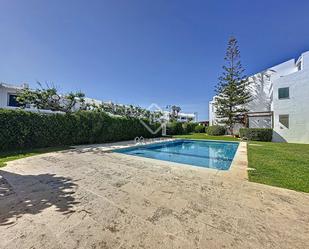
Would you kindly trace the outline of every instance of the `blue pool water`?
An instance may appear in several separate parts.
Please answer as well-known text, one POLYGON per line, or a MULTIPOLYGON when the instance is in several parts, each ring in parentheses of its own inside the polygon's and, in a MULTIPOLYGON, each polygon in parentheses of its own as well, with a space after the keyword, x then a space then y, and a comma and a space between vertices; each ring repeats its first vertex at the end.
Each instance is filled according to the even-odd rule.
POLYGON ((137 156, 169 161, 197 166, 222 170, 228 170, 231 164, 238 147, 238 142, 220 142, 212 141, 190 140, 177 140, 175 141, 165 142, 148 145, 139 146, 121 149, 114 150, 114 152, 124 153, 124 154, 137 156))

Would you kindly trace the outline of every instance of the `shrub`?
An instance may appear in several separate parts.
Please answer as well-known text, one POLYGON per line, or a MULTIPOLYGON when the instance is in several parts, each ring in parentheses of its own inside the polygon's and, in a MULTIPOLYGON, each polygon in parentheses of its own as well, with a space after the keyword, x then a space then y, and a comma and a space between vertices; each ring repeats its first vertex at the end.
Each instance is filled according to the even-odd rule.
POLYGON ((272 141, 272 138, 273 130, 269 128, 241 128, 239 131, 241 139, 242 138, 247 138, 248 140, 257 141, 272 141))
POLYGON ((186 135, 187 134, 191 133, 195 131, 195 127, 197 126, 197 123, 187 122, 182 124, 183 131, 186 135))
POLYGON ((207 129, 207 134, 210 135, 217 136, 224 135, 226 131, 225 127, 217 125, 212 125, 214 126, 209 126, 207 129))
POLYGON ((205 131, 205 126, 201 125, 197 125, 194 130, 196 133, 204 133, 205 131))
POLYGON ((182 124, 181 122, 173 121, 167 124, 167 134, 170 135, 180 135, 184 133, 184 128, 183 130, 182 124))
MULTIPOLYGON (((133 139, 138 136, 142 136, 146 138, 155 137, 135 118, 131 118, 111 116, 103 112, 82 111, 71 114, 53 114, 49 115, 29 112, 21 110, 0 110, 0 151, 4 150, 28 148, 34 148, 67 145, 110 142, 133 139)), ((152 125, 149 124, 155 131, 159 124, 152 125)))

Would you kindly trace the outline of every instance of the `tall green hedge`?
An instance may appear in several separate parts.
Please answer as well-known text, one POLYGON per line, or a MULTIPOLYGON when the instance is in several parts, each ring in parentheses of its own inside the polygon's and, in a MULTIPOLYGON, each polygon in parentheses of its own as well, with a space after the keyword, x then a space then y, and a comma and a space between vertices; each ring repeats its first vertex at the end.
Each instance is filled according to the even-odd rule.
MULTIPOLYGON (((127 140, 133 139, 138 136, 142 136, 146 138, 154 137, 140 122, 137 118, 114 117, 102 112, 82 111, 71 114, 41 114, 29 112, 21 110, 6 110, 0 109, 0 151, 13 149, 32 148, 66 145, 71 145, 97 143, 109 142, 127 140)), ((155 131, 158 125, 150 125, 155 131)), ((158 137, 161 133, 157 133, 158 137)))
POLYGON ((198 124, 196 123, 190 122, 186 122, 182 124, 183 132, 184 134, 188 134, 194 132, 195 128, 198 124))
POLYGON ((194 131, 197 133, 205 133, 205 126, 201 125, 198 125, 196 126, 194 131))
POLYGON ((222 126, 218 125, 212 125, 214 126, 209 126, 207 129, 207 134, 213 136, 217 136, 224 135, 226 131, 226 128, 222 126))
POLYGON ((273 130, 269 128, 242 128, 239 130, 240 136, 241 138, 245 138, 249 140, 256 141, 272 141, 272 138, 273 130))
POLYGON ((182 123, 180 122, 174 121, 167 123, 167 134, 170 135, 179 135, 184 133, 184 128, 183 130, 182 123))

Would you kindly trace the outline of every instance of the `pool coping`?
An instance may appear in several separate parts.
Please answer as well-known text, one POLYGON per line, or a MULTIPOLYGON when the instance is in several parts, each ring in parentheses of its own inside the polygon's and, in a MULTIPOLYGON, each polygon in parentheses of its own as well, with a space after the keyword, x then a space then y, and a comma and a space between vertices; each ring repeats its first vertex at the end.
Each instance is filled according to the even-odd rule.
POLYGON ((248 180, 248 174, 247 170, 248 166, 247 151, 247 142, 239 141, 224 141, 218 140, 196 139, 170 138, 166 138, 162 137, 164 138, 145 139, 143 143, 136 143, 132 140, 119 142, 100 144, 85 145, 79 146, 74 146, 74 148, 83 152, 94 152, 99 151, 106 152, 110 152, 116 155, 131 159, 151 162, 175 168, 181 166, 181 168, 202 172, 209 172, 239 180, 248 180), (169 161, 155 159, 151 158, 129 155, 119 152, 113 152, 118 149, 132 148, 147 145, 164 142, 176 141, 178 140, 187 140, 206 141, 228 143, 239 143, 239 145, 236 152, 230 167, 228 170, 220 170, 216 169, 197 166, 169 161))
POLYGON ((247 142, 245 142, 241 141, 240 143, 239 141, 239 145, 231 165, 229 170, 225 171, 220 170, 219 174, 226 176, 244 180, 248 180, 248 165, 247 142))
POLYGON ((107 152, 112 151, 118 149, 123 149, 127 148, 153 144, 163 142, 175 141, 177 139, 173 138, 170 138, 162 137, 160 138, 156 138, 144 139, 144 143, 137 143, 133 140, 122 141, 118 142, 105 143, 101 144, 89 144, 85 145, 71 146, 75 149, 79 150, 83 152, 92 151, 102 151, 107 152))

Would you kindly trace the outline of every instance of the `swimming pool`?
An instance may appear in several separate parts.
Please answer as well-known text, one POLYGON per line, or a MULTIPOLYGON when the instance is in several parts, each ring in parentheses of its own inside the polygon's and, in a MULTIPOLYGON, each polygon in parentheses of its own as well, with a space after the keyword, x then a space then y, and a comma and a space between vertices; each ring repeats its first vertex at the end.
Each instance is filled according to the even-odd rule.
POLYGON ((223 170, 228 170, 230 167, 238 147, 239 143, 237 142, 206 141, 198 140, 178 140, 174 141, 164 142, 154 144, 138 146, 133 147, 114 150, 114 152, 143 157, 186 164, 202 167, 223 170))

